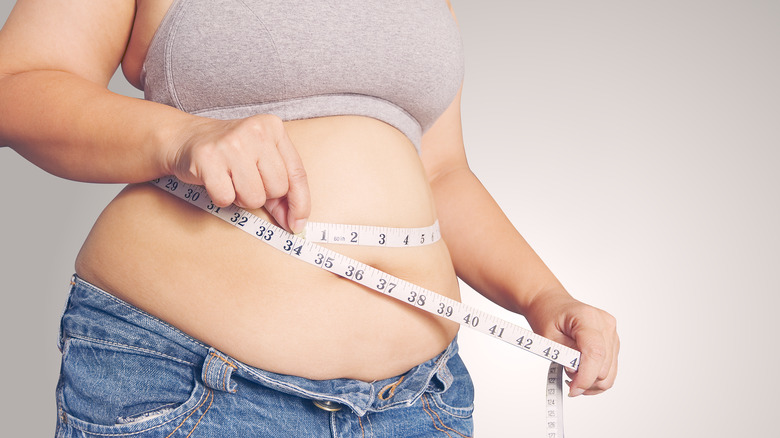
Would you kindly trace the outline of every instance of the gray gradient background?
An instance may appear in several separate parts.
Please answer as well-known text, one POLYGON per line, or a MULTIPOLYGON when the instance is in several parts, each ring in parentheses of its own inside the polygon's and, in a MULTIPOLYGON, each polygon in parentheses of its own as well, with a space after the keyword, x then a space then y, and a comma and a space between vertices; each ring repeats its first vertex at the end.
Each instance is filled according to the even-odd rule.
MULTIPOLYGON (((774 436, 776 399, 780 386, 771 371, 780 359, 775 335, 778 284, 780 124, 780 2, 751 0, 569 1, 455 1, 466 49, 467 71, 463 105, 464 131, 472 167, 515 224, 576 297, 611 311, 618 319, 623 344, 618 383, 604 395, 566 401, 566 426, 570 437, 774 436)), ((59 315, 75 255, 95 218, 120 187, 73 183, 45 174, 9 149, 0 149, 0 263, 3 304, 0 308, 0 332, 3 347, 0 425, 2 436, 51 437, 55 415, 53 395, 59 364, 55 341, 59 315)), ((461 333, 462 351, 477 384, 477 437, 543 436, 545 361, 465 330, 461 333)), ((495 307, 464 288, 464 300, 495 311, 495 307)), ((121 78, 114 79, 112 90, 137 95, 121 78)), ((12 3, 4 0, 0 6, 0 22, 6 18, 12 3)))

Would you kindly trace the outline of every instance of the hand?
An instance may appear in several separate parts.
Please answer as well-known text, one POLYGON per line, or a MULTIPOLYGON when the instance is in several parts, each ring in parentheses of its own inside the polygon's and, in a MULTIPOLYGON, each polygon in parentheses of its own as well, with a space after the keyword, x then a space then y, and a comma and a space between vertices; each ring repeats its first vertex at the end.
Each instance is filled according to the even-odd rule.
POLYGON ((549 293, 537 296, 527 312, 526 317, 535 332, 550 339, 578 350, 582 353, 579 368, 575 371, 567 368, 567 373, 572 380, 569 384, 569 396, 601 394, 612 386, 616 378, 619 347, 620 342, 616 330, 616 319, 606 312, 573 299, 565 291, 561 294, 549 293))
POLYGON ((271 115, 258 115, 243 119, 233 120, 198 119, 194 127, 187 127, 178 146, 169 151, 166 158, 170 173, 187 183, 203 185, 215 205, 224 207, 234 203, 241 208, 252 209, 264 207, 280 226, 294 233, 302 232, 310 212, 310 194, 306 174, 301 160, 280 119, 271 115))

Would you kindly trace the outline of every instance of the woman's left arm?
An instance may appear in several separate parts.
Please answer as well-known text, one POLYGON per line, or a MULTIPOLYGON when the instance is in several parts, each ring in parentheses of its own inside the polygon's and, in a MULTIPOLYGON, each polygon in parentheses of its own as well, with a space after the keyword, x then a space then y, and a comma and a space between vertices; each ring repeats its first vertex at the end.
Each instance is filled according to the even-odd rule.
POLYGON ((619 345, 615 319, 608 313, 575 300, 571 296, 515 228, 468 166, 462 135, 459 92, 451 105, 423 137, 421 149, 421 157, 432 188, 443 237, 449 248, 457 275, 473 288, 489 299, 507 309, 524 315, 535 332, 562 344, 575 348, 582 353, 581 365, 576 373, 571 373, 570 396, 597 394, 611 387, 616 377, 619 345))

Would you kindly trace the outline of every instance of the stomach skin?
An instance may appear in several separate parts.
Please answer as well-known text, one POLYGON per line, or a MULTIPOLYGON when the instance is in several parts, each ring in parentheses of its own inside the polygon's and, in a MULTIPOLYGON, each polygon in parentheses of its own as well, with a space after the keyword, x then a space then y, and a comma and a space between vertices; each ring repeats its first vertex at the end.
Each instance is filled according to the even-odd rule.
MULTIPOLYGON (((76 259, 76 275, 137 307, 169 323, 197 339, 249 365, 270 371, 313 379, 349 378, 369 381, 393 377, 439 354, 455 337, 458 326, 284 254, 150 184, 130 184, 103 210, 76 259)), ((426 227, 437 221, 433 197, 419 155, 408 139, 393 127, 375 119, 355 116, 338 116, 286 122, 285 127, 306 168, 311 194, 311 221, 395 227, 426 227)), ((445 241, 440 240, 431 245, 408 248, 388 248, 327 245, 331 249, 420 286, 459 300, 458 283, 445 241)), ((251 212, 273 222, 263 209, 251 212)))

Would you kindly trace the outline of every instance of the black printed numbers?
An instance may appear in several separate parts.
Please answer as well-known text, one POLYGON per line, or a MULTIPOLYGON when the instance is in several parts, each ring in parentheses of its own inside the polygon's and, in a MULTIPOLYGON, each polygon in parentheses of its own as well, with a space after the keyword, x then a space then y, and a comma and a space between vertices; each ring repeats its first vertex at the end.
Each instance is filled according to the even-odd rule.
POLYGON ((206 206, 207 210, 217 214, 220 212, 221 208, 222 207, 216 207, 212 202, 208 202, 210 203, 206 206))
POLYGON ((186 194, 184 195, 185 199, 188 199, 193 202, 198 200, 200 196, 200 192, 195 191, 191 188, 188 188, 186 194))
POLYGON ((533 344, 533 339, 525 337, 526 336, 522 336, 516 340, 517 344, 522 347, 526 349, 530 349, 532 344, 533 344))
POLYGON ((234 214, 230 219, 230 221, 238 226, 239 226, 243 227, 246 223, 248 221, 248 217, 244 216, 243 216, 239 213, 234 213, 234 214))
POLYGON ((377 290, 388 293, 392 293, 393 290, 396 286, 396 284, 388 281, 384 279, 380 279, 378 285, 376 286, 377 290))
POLYGON ((477 327, 479 323, 479 317, 477 316, 472 316, 469 312, 463 319, 464 323, 473 327, 477 327))
POLYGON ((414 291, 410 291, 410 295, 407 299, 407 301, 421 307, 425 305, 426 301, 426 296, 423 294, 419 294, 414 291))
POLYGON ((360 269, 356 269, 355 267, 350 265, 345 273, 345 276, 349 278, 353 277, 354 274, 354 280, 362 280, 364 275, 364 270, 360 269))
POLYGON ((267 230, 265 226, 259 226, 255 234, 256 234, 257 237, 260 237, 267 241, 271 240, 274 234, 274 232, 272 229, 268 229, 267 230))
POLYGON ((177 190, 178 186, 178 182, 176 180, 172 179, 168 179, 166 184, 165 187, 167 189, 172 192, 177 190))
POLYGON ((322 253, 318 253, 314 263, 318 265, 322 265, 323 267, 328 269, 333 267, 333 263, 335 259, 332 257, 328 257, 326 258, 322 253))
POLYGON ((299 256, 301 255, 302 248, 303 246, 301 245, 297 247, 293 248, 293 241, 291 240, 286 240, 285 245, 283 248, 285 252, 286 251, 299 256))
POLYGON ((454 310, 452 306, 448 306, 443 303, 439 303, 439 308, 437 309, 437 313, 444 316, 448 317, 452 316, 454 310))
POLYGON ((500 328, 496 325, 495 325, 489 328, 490 335, 491 334, 497 337, 501 338, 504 332, 504 328, 500 328))

